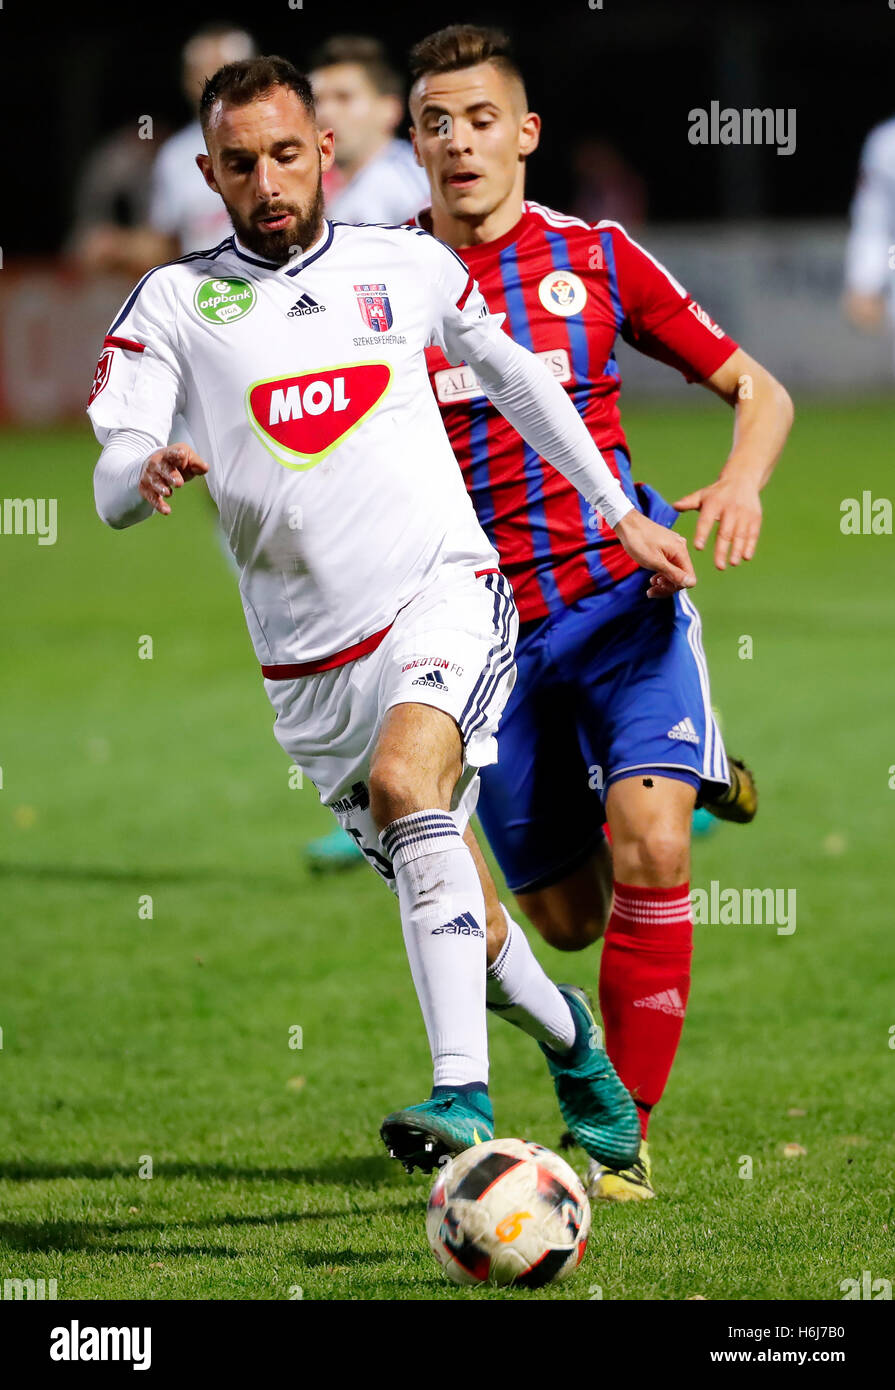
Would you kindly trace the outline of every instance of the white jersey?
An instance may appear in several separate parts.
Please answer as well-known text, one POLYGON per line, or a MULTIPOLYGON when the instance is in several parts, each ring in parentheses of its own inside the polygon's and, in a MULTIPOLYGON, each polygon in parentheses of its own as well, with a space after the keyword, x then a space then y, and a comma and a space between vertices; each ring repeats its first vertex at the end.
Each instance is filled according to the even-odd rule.
POLYGON ((325 223, 321 238, 301 255, 279 266, 248 252, 235 238, 147 273, 109 328, 88 411, 101 444, 117 430, 139 430, 158 447, 167 444, 175 415, 182 414, 199 454, 209 465, 207 483, 239 567, 244 610, 257 657, 267 667, 315 661, 345 650, 385 628, 446 564, 485 570, 498 565, 498 555, 479 526, 429 384, 424 348, 435 343, 457 364, 484 338, 505 338, 462 261, 440 242, 419 229, 325 223))
POLYGON ((895 117, 873 129, 868 136, 861 153, 858 185, 851 208, 851 225, 846 258, 846 282, 849 289, 861 293, 874 295, 889 291, 890 306, 895 313, 895 157, 895 117))
POLYGON ((407 221, 430 202, 430 192, 425 171, 416 164, 412 148, 408 142, 395 139, 389 142, 382 152, 356 173, 327 204, 327 215, 338 221, 358 224, 371 222, 397 224, 407 221))
POLYGON ((185 253, 214 245, 233 230, 229 216, 219 196, 209 188, 195 161, 196 155, 207 151, 200 123, 196 120, 163 143, 153 166, 148 221, 154 229, 177 239, 181 252, 185 253))

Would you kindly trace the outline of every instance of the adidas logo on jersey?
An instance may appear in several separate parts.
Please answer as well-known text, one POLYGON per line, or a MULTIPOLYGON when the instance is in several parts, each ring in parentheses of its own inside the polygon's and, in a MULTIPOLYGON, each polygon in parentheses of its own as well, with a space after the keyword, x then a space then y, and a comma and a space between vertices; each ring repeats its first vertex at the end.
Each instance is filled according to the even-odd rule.
POLYGON ((443 925, 433 929, 432 935, 446 935, 483 937, 484 933, 472 915, 467 912, 443 925))
POLYGON ((431 689, 435 689, 446 693, 448 688, 440 671, 430 671, 423 676, 419 677, 412 681, 412 685, 417 686, 425 686, 431 689))
POLYGON ((654 1009, 668 1015, 683 1018, 685 1014, 685 1009, 680 993, 675 987, 634 1001, 634 1007, 654 1009))
POLYGON ((686 717, 680 721, 671 729, 667 732, 667 737, 676 740, 695 744, 699 744, 699 736, 690 718, 686 717))
POLYGON ((287 313, 287 317, 293 317, 319 313, 325 311, 326 306, 318 303, 308 294, 304 292, 301 296, 287 313))

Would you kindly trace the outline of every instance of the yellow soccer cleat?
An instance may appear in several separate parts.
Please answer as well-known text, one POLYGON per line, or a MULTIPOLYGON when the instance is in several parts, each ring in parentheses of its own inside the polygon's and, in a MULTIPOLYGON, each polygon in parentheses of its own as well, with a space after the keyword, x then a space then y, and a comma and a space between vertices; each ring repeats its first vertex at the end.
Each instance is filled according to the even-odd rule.
POLYGON ((594 1161, 589 1166, 587 1177, 587 1193, 590 1201, 609 1201, 613 1202, 649 1200, 657 1196, 651 1182, 651 1163, 646 1139, 641 1141, 638 1157, 629 1167, 616 1170, 594 1161))
POLYGON ((717 798, 700 800, 697 804, 702 806, 718 819, 743 824, 751 822, 754 818, 758 807, 758 794, 753 772, 739 759, 730 758, 728 762, 731 781, 729 788, 723 788, 717 798))

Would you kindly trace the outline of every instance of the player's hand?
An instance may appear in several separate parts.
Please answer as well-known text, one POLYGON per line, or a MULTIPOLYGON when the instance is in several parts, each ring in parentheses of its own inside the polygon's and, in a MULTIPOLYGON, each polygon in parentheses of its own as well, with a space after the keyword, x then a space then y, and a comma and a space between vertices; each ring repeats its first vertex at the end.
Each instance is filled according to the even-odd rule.
POLYGON ((145 461, 138 486, 141 496, 162 514, 170 514, 171 509, 165 499, 170 496, 175 488, 179 488, 192 479, 208 472, 208 465, 187 444, 174 444, 155 451, 145 461))
POLYGON ((627 553, 643 567, 653 572, 648 594, 650 598, 667 597, 681 589, 693 587, 697 581, 689 555, 685 538, 654 522, 633 508, 616 525, 614 529, 627 553))
POLYGON ((758 489, 746 480, 720 479, 714 483, 685 496, 673 504, 678 511, 698 510, 700 514, 693 540, 694 548, 703 550, 713 526, 717 521, 718 529, 713 560, 717 569, 724 570, 728 562, 733 566, 753 557, 758 541, 762 519, 762 508, 758 489))

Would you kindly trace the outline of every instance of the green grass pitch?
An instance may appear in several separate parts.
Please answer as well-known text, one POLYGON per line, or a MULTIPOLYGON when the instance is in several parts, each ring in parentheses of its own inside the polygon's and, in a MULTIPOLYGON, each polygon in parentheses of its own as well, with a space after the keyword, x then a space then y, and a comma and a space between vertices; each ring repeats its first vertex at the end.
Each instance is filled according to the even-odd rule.
MULTIPOLYGON (((230 576, 198 486, 176 497, 175 514, 117 535, 93 514, 91 472, 96 450, 87 429, 2 436, 2 495, 59 498, 58 543, 0 535, 4 603, 0 839, 3 944, 0 974, 0 1278, 56 1278, 59 1298, 240 1299, 332 1298, 839 1299, 843 1279, 892 1277, 895 1052, 891 933, 895 739, 892 722, 893 535, 843 536, 838 525, 844 496, 891 496, 895 405, 798 405, 794 437, 766 497, 766 528, 756 560, 743 571, 716 575, 706 554, 696 564, 714 692, 730 747, 756 767, 763 804, 753 827, 725 826, 695 845, 693 886, 796 888, 797 930, 784 936, 770 926, 697 926, 692 999, 680 1054, 651 1132, 658 1202, 595 1212, 589 1253, 572 1280, 538 1293, 453 1289, 438 1271, 424 1241, 426 1180, 388 1161, 376 1133, 384 1112, 428 1093, 428 1053, 391 896, 370 871, 314 880, 301 864, 302 841, 331 827, 311 785, 292 790, 230 576), (741 636, 753 638, 752 660, 739 659, 741 636), (153 640, 152 660, 137 657, 144 636, 153 640)), ((730 416, 710 406, 630 411, 635 470, 674 497, 714 477, 729 444, 730 416)), ((496 1130, 556 1146, 562 1127, 541 1053, 526 1038, 495 1021, 491 1028, 496 1130)), ((535 942, 552 977, 595 985, 599 948, 564 957, 535 942)))

